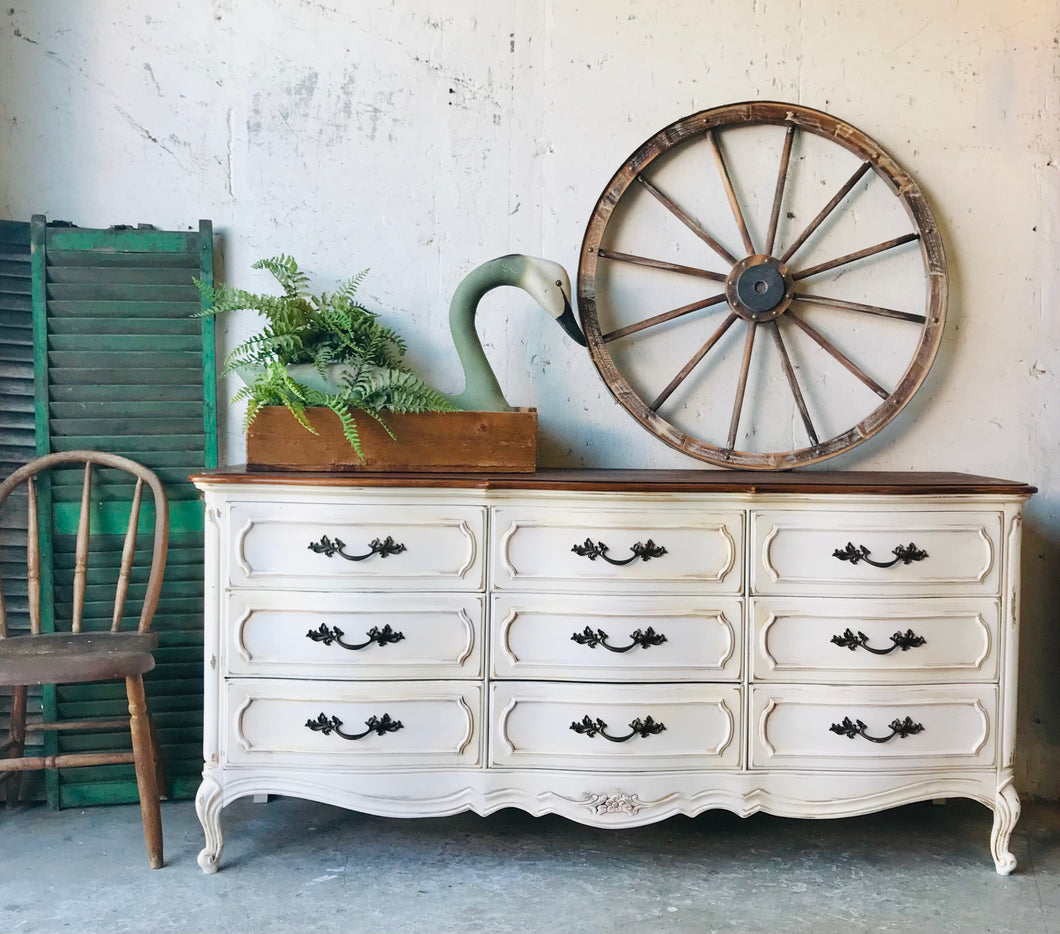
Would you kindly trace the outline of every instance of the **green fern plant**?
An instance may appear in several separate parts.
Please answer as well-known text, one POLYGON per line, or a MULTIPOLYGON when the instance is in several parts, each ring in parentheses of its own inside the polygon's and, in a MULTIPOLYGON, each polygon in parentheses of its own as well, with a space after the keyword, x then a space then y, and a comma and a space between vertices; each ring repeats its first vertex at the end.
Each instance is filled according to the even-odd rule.
POLYGON ((238 372, 245 383, 231 402, 246 401, 245 432, 264 406, 284 405, 308 432, 317 433, 305 415, 306 408, 321 406, 334 411, 340 420, 345 437, 360 458, 364 457, 354 412, 361 412, 377 421, 393 437, 383 417, 383 412, 459 411, 450 400, 414 375, 402 360, 407 347, 401 336, 355 299, 356 292, 367 271, 362 271, 331 293, 311 294, 307 277, 294 258, 283 254, 255 262, 252 268, 268 270, 280 285, 282 295, 256 294, 225 285, 214 286, 195 280, 213 315, 236 310, 254 310, 265 320, 259 332, 237 345, 225 358, 221 374, 238 372), (343 364, 347 367, 340 390, 325 393, 291 377, 288 366, 310 364, 325 379, 331 364, 343 364))

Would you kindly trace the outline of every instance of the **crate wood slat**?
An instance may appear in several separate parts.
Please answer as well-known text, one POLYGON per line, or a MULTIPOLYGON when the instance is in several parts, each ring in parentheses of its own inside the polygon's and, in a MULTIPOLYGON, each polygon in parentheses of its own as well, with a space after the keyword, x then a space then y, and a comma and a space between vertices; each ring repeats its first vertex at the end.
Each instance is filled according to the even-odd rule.
POLYGON ((457 472, 484 470, 503 472, 529 472, 535 470, 537 451, 537 410, 522 409, 511 412, 384 413, 384 417, 395 437, 391 438, 374 420, 363 414, 356 419, 365 456, 362 461, 343 436, 339 419, 332 411, 322 408, 306 409, 306 416, 319 434, 309 434, 285 407, 263 407, 247 432, 247 463, 264 467, 320 471, 358 471, 367 470, 457 472))

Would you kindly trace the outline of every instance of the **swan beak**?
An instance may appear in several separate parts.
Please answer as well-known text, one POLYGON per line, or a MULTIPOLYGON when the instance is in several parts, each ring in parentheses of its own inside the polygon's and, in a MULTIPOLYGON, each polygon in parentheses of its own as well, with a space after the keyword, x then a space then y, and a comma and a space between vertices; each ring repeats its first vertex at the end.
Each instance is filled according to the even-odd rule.
POLYGON ((573 311, 569 302, 565 297, 564 310, 560 316, 556 319, 558 323, 567 334, 577 343, 582 346, 587 346, 587 341, 575 318, 573 311))

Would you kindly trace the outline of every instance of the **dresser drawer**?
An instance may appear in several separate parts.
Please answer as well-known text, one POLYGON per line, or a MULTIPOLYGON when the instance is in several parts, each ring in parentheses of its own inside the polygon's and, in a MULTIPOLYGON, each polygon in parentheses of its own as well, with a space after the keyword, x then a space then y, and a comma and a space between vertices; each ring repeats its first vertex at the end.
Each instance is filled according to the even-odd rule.
POLYGON ((408 595, 307 593, 265 590, 261 591, 230 591, 226 596, 229 623, 222 670, 227 675, 340 679, 351 678, 378 679, 473 678, 482 676, 483 595, 450 592, 408 595))
POLYGON ((933 767, 992 767, 995 762, 997 691, 992 685, 938 685, 930 688, 900 687, 874 688, 759 685, 751 688, 751 764, 752 768, 835 769, 870 770, 933 767))
POLYGON ((752 514, 752 592, 763 593, 934 595, 945 593, 998 593, 1001 531, 1001 513, 986 511, 772 511, 752 514))
POLYGON ((998 676, 998 642, 999 606, 996 599, 958 597, 942 600, 924 598, 917 601, 783 597, 763 597, 752 600, 753 678, 759 680, 850 682, 989 681, 998 676))
POLYGON ((228 582, 235 587, 272 587, 296 590, 319 589, 479 590, 484 585, 482 544, 485 532, 485 509, 476 507, 389 504, 236 502, 229 505, 226 521, 229 529, 228 582))
POLYGON ((492 616, 492 672, 495 677, 534 679, 609 681, 673 681, 738 680, 741 674, 742 606, 738 598, 718 596, 652 596, 632 595, 619 598, 601 595, 503 594, 494 597, 492 616))
POLYGON ((473 682, 378 682, 374 684, 344 684, 303 681, 238 679, 227 683, 223 718, 226 762, 233 765, 268 764, 272 766, 311 767, 413 767, 451 765, 476 766, 480 760, 481 687, 473 682))
POLYGON ((494 513, 494 586, 498 589, 583 591, 589 589, 656 591, 662 584, 674 589, 738 593, 742 585, 743 517, 741 513, 705 513, 691 506, 680 511, 657 508, 629 510, 611 509, 497 508, 494 513))
POLYGON ((499 682, 491 686, 491 766, 589 770, 636 769, 708 769, 737 767, 740 762, 740 688, 733 686, 708 684, 688 685, 613 685, 499 682))

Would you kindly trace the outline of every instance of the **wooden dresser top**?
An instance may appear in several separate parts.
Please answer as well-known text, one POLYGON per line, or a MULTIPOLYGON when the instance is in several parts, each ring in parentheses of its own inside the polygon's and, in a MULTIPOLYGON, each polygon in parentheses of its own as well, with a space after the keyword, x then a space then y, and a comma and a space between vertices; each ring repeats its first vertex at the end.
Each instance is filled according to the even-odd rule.
POLYGON ((1027 483, 953 472, 821 471, 775 472, 680 469, 659 470, 586 468, 542 469, 532 473, 379 473, 360 471, 310 473, 233 466, 214 469, 191 475, 192 482, 255 484, 279 483, 305 486, 479 489, 484 490, 583 490, 589 492, 657 492, 929 495, 964 495, 983 494, 1031 496, 1037 489, 1027 483))

